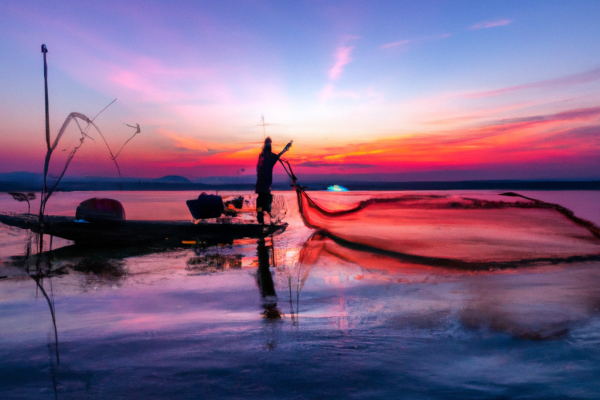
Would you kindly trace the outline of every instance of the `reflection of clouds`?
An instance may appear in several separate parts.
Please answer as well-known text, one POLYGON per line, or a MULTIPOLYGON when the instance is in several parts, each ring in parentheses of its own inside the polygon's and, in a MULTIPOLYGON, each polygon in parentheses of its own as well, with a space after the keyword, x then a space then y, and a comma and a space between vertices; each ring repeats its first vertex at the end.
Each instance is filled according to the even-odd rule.
POLYGON ((598 271, 598 262, 555 267, 541 267, 534 270, 516 274, 489 275, 475 276, 465 282, 469 297, 465 307, 459 314, 460 321, 468 328, 483 328, 505 332, 518 337, 537 339, 546 339, 559 338, 568 334, 574 327, 584 323, 597 313, 600 302, 600 271, 598 271))
POLYGON ((336 327, 343 330, 369 317, 379 315, 386 320, 386 326, 396 329, 437 329, 446 327, 453 319, 469 330, 488 329, 527 339, 547 339, 560 338, 570 333, 572 329, 587 323, 597 314, 600 306, 600 271, 598 262, 553 265, 549 264, 520 269, 485 271, 460 271, 407 263, 388 256, 347 248, 320 234, 315 234, 304 246, 301 261, 312 264, 313 268, 311 287, 319 281, 331 289, 340 290, 336 303, 307 313, 310 317, 331 318, 336 327), (350 305, 348 292, 355 289, 359 292, 370 285, 367 281, 374 283, 381 280, 395 285, 394 294, 386 298, 386 303, 382 304, 381 289, 372 297, 367 293, 352 296, 359 299, 350 305), (364 285, 357 284, 360 280, 365 280, 364 285))

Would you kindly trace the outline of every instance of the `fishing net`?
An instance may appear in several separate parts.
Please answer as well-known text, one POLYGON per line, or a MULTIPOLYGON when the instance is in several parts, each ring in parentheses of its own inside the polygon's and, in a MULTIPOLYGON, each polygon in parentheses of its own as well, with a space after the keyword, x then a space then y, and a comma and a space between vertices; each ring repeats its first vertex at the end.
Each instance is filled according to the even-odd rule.
POLYGON ((600 229, 590 222, 578 218, 569 210, 561 206, 509 193, 494 199, 464 197, 451 195, 420 195, 410 194, 384 198, 370 198, 350 205, 340 197, 341 202, 332 196, 316 201, 303 190, 297 186, 298 207, 304 222, 307 226, 317 230, 339 244, 359 250, 365 250, 419 264, 471 269, 501 267, 512 267, 531 263, 582 261, 600 258, 600 229))
POLYGON ((285 219, 289 212, 289 208, 286 197, 278 195, 273 195, 273 202, 271 208, 271 220, 275 223, 280 223, 285 219))
MULTIPOLYGON (((273 195, 273 200, 271 206, 270 218, 272 223, 277 224, 283 222, 289 214, 290 210, 287 198, 281 195, 273 195)), ((244 200, 244 208, 240 211, 245 213, 256 214, 256 203, 257 195, 251 195, 250 197, 244 200)))

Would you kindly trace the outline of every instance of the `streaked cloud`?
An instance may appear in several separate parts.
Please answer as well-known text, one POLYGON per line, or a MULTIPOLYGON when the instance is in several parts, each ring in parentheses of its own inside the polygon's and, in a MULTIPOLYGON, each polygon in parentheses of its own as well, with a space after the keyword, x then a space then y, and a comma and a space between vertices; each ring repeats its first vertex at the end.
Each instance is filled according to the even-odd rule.
POLYGON ((356 168, 367 168, 371 164, 375 170, 400 170, 405 167, 416 168, 434 168, 442 166, 468 166, 476 164, 486 165, 502 163, 507 165, 542 160, 551 162, 557 157, 576 160, 580 157, 589 157, 600 152, 600 140, 596 140, 596 135, 600 135, 600 107, 582 109, 575 109, 553 114, 529 116, 507 120, 491 121, 469 129, 458 129, 396 135, 361 143, 354 143, 322 149, 322 155, 314 155, 307 161, 305 160, 298 165, 312 168, 346 164, 352 165, 356 168))
POLYGON ((414 39, 406 39, 394 42, 384 44, 380 46, 380 49, 389 49, 410 44, 411 43, 415 43, 422 42, 439 40, 447 38, 453 35, 449 33, 445 33, 443 34, 431 35, 418 38, 414 39))
POLYGON ((565 76, 558 78, 540 81, 521 85, 517 85, 494 90, 471 93, 466 94, 464 97, 469 98, 477 98, 497 96, 517 91, 531 89, 540 89, 561 87, 573 85, 579 85, 594 82, 600 80, 600 67, 596 67, 596 68, 580 73, 565 76))
POLYGON ((537 115, 533 116, 502 120, 494 123, 499 125, 510 124, 526 123, 541 122, 562 121, 587 120, 594 120, 600 117, 600 107, 589 108, 572 110, 546 115, 537 115))
MULTIPOLYGON (((241 146, 238 142, 234 145, 226 145, 219 143, 213 143, 197 138, 192 135, 182 134, 175 132, 163 130, 158 130, 162 135, 170 139, 174 142, 174 150, 180 152, 185 152, 194 157, 203 156, 210 156, 219 153, 235 151, 239 150, 241 146)), ((179 154, 179 158, 183 155, 179 154)))
POLYGON ((410 43, 411 41, 407 39, 408 40, 402 40, 385 44, 380 46, 381 49, 386 49, 401 46, 410 43))
POLYGON ((373 168, 377 166, 373 164, 351 163, 333 163, 310 161, 302 162, 296 165, 300 167, 319 168, 325 168, 336 167, 342 169, 354 169, 373 168))
POLYGON ((510 24, 515 20, 503 19, 498 19, 494 20, 489 20, 478 23, 470 27, 469 29, 474 30, 484 29, 496 27, 505 26, 510 24))

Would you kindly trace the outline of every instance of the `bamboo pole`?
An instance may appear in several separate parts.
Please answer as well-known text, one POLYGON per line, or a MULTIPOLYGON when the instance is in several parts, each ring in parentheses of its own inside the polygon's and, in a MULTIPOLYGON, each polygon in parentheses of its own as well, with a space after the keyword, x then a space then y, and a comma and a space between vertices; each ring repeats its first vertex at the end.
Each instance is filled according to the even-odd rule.
POLYGON ((48 50, 45 44, 41 44, 41 52, 43 53, 44 73, 45 102, 45 134, 47 146, 47 152, 45 161, 43 183, 40 200, 39 223, 41 228, 43 225, 43 217, 44 209, 45 197, 47 190, 47 173, 49 157, 51 153, 50 127, 49 124, 49 106, 48 85, 48 81, 47 76, 48 76, 46 55, 48 50))

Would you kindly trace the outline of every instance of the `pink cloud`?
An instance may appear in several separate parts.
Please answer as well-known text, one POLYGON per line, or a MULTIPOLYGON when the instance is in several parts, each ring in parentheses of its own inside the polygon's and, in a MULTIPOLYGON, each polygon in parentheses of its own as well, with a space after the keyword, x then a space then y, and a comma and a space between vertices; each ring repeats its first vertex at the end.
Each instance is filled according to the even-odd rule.
POLYGON ((329 79, 336 80, 340 78, 343 72, 345 66, 352 61, 351 55, 352 49, 353 51, 354 46, 341 46, 337 48, 335 53, 336 61, 335 65, 330 69, 329 74, 329 79))
POLYGON ((336 91, 333 82, 341 77, 344 70, 344 67, 352 61, 351 53, 355 46, 348 46, 344 44, 350 40, 359 38, 355 36, 347 36, 344 40, 342 45, 337 48, 334 54, 336 61, 333 67, 329 71, 329 81, 321 91, 319 96, 321 103, 335 97, 345 97, 356 98, 361 97, 355 93, 350 91, 346 92, 340 92, 336 91))
MULTIPOLYGON (((228 86, 219 75, 202 68, 191 69, 169 68, 164 66, 156 60, 151 61, 132 57, 121 65, 114 62, 99 61, 98 64, 102 66, 96 73, 104 77, 105 81, 115 84, 109 87, 108 91, 115 92, 131 100, 162 103, 169 102, 206 100, 215 101, 236 101, 228 86)), ((106 85, 100 90, 107 90, 106 85)), ((79 74, 75 70, 73 74, 79 74)))
POLYGON ((513 22, 513 20, 503 19, 499 19, 497 20, 490 20, 481 22, 474 25, 469 29, 473 30, 484 29, 508 25, 513 22))

